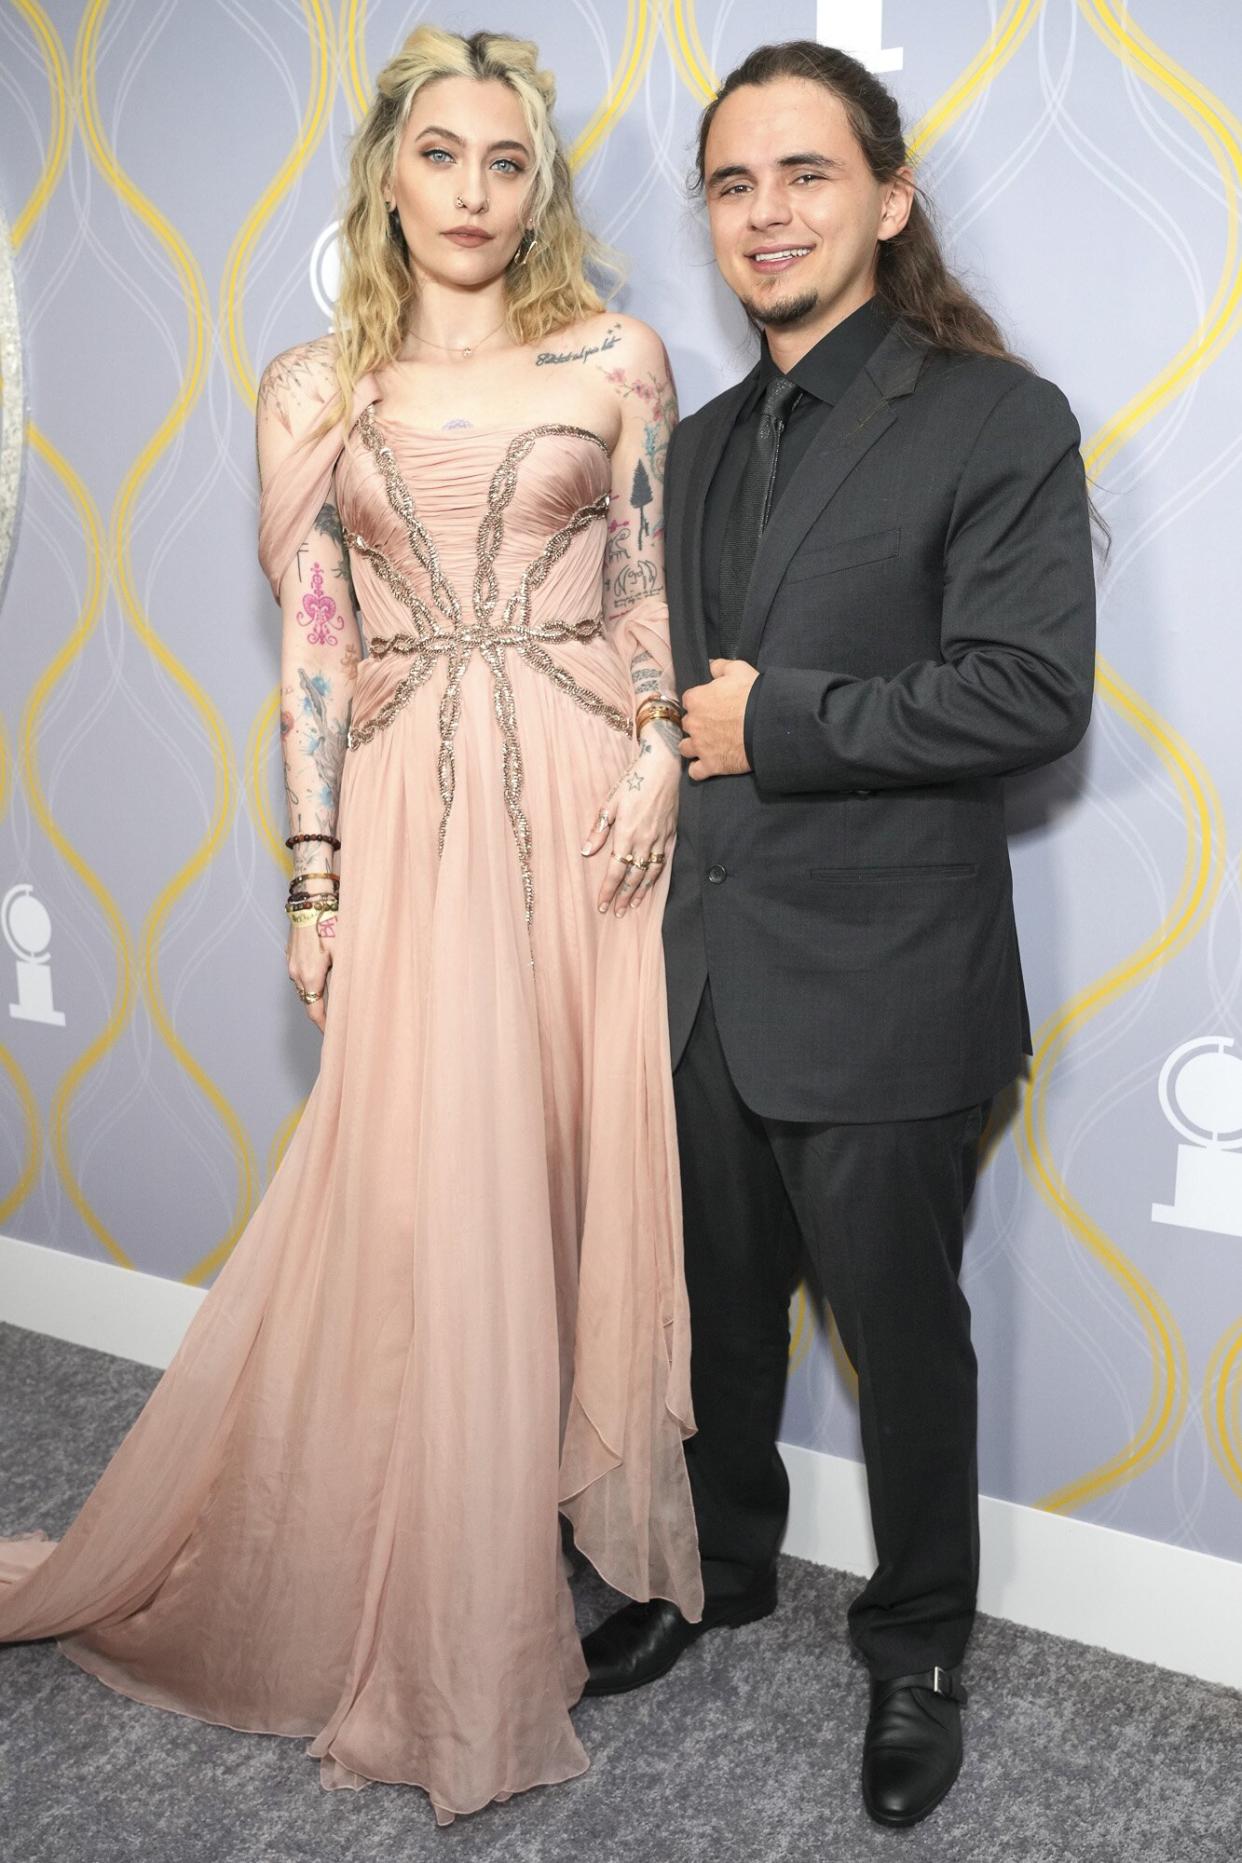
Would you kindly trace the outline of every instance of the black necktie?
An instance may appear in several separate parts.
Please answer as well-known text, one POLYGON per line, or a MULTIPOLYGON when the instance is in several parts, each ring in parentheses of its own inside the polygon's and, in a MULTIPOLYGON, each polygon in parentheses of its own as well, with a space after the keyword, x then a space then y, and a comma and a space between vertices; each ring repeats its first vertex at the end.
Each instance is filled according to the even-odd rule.
POLYGON ((721 559, 719 640, 725 657, 735 657, 740 637, 746 595, 759 542, 769 517, 775 485, 780 443, 788 415, 801 390, 791 378, 781 375, 770 381, 764 392, 755 441, 749 453, 729 515, 721 559))

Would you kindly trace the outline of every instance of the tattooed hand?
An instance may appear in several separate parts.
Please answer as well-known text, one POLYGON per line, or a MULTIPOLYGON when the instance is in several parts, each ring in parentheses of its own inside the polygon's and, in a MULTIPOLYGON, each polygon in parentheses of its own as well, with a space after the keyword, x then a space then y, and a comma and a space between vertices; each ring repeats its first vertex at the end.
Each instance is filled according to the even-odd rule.
POLYGON ((601 880, 597 903, 601 914, 613 908, 619 918, 643 903, 659 882, 671 855, 676 825, 680 767, 675 726, 656 720, 644 726, 636 758, 626 774, 605 799, 581 847, 584 857, 591 858, 607 848, 609 855, 601 880))
POLYGON ((318 925, 291 925, 287 949, 288 974, 301 995, 311 994, 316 1000, 302 1003, 306 1014, 322 1034, 326 1027, 328 979, 333 960, 333 947, 331 940, 335 935, 335 917, 322 919, 318 925))
POLYGON ((671 854, 676 822, 678 785, 676 765, 664 749, 645 741, 629 773, 604 802, 582 848, 583 855, 589 858, 607 848, 608 854, 596 903, 601 914, 613 910, 618 918, 639 907, 659 883, 671 854))

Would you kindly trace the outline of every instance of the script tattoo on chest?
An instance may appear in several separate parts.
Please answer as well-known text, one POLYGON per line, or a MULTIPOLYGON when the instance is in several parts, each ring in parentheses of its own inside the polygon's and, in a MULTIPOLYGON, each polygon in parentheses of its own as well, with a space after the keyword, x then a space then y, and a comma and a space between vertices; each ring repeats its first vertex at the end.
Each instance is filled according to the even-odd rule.
POLYGON ((618 324, 612 324, 598 344, 583 345, 570 351, 540 351, 534 361, 537 366, 585 361, 617 346, 622 341, 618 324))

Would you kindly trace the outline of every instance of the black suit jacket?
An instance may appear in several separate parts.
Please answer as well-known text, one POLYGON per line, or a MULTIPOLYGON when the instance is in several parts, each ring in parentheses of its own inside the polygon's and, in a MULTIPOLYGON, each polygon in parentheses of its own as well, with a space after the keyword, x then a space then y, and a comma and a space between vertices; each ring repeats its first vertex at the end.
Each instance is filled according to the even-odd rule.
MULTIPOLYGON (((752 1110, 780 1120, 858 1122, 925 1117, 986 1099, 1014 1077, 1030 1047, 1003 813, 1002 777, 1059 758, 1079 741, 1089 721, 1094 667, 1094 575, 1079 428, 1061 391, 1012 362, 925 350, 897 323, 831 413, 774 511, 754 562, 738 654, 762 671, 746 714, 752 774, 682 783, 680 822, 664 925, 673 1061, 680 1059, 709 973, 720 1037, 737 1087, 752 1110)), ((666 568, 675 669, 681 689, 709 681, 701 585, 702 520, 707 489, 750 377, 680 424, 666 462, 666 568)))

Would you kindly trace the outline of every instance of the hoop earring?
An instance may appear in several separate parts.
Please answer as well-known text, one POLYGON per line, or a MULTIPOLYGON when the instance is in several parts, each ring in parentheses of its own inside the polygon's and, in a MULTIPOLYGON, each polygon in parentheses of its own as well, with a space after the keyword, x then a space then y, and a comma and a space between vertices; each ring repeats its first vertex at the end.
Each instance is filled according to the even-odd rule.
POLYGON ((534 228, 527 228, 515 253, 512 264, 525 264, 530 252, 538 242, 538 236, 534 228))

